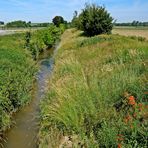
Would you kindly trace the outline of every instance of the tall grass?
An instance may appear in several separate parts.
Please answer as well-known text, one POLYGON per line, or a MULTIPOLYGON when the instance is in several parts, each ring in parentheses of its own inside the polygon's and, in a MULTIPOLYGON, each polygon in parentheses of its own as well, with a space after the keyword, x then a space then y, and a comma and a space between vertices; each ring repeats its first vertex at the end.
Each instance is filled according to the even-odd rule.
POLYGON ((1 36, 0 39, 0 133, 10 126, 11 122, 11 113, 16 111, 19 107, 25 105, 31 98, 29 91, 30 92, 33 80, 34 73, 35 73, 37 69, 28 51, 24 49, 25 38, 24 34, 14 34, 12 35, 1 36))
MULTIPOLYGON (((39 54, 40 54, 45 50, 50 48, 55 45, 55 43, 63 32, 65 28, 61 26, 63 28, 58 28, 52 25, 48 26, 50 27, 44 29, 32 31, 31 32, 21 33, 10 35, 1 36, 0 39, 0 136, 6 129, 10 127, 11 123, 11 121, 12 113, 17 111, 19 108, 23 106, 31 100, 31 95, 32 83, 35 77, 35 73, 37 72, 37 64, 33 61, 38 59, 39 54)), ((1 136, 0 139, 1 141, 1 136)))
POLYGON ((146 114, 147 95, 145 94, 146 90, 146 81, 147 68, 146 70, 147 63, 146 59, 148 52, 148 42, 135 40, 130 38, 117 35, 102 35, 91 38, 85 38, 79 35, 80 31, 67 30, 62 37, 61 46, 55 58, 55 66, 52 78, 49 84, 49 92, 41 104, 41 118, 40 141, 40 147, 54 147, 56 142, 57 146, 86 147, 116 147, 121 145, 124 147, 133 147, 137 146, 142 147, 146 147, 147 143, 146 136, 147 136, 146 129, 146 120, 147 112, 146 114), (124 122, 124 118, 128 115, 134 113, 138 114, 136 118, 132 117, 133 128, 124 122), (128 96, 134 96, 136 103, 136 108, 134 108, 128 104, 128 96), (138 103, 142 103, 144 107, 143 107, 142 111, 138 112, 138 103), (122 140, 117 136, 121 134, 123 136, 122 140), (54 139, 55 135, 61 135, 54 139), (67 140, 63 139, 68 136, 67 140))

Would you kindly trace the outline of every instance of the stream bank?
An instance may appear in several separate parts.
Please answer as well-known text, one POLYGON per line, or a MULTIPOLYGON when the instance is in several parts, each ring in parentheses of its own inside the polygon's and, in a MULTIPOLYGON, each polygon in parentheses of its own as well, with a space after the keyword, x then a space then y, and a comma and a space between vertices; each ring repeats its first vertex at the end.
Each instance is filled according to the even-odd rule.
POLYGON ((55 49, 49 49, 51 50, 47 50, 40 55, 39 58, 38 62, 39 66, 39 70, 36 76, 36 79, 33 85, 32 96, 32 101, 18 112, 14 115, 13 119, 14 121, 13 122, 14 124, 12 128, 5 133, 4 138, 2 145, 2 147, 7 148, 36 148, 37 146, 37 138, 39 126, 39 104, 41 99, 44 95, 46 91, 46 87, 48 83, 49 79, 53 66, 53 54, 55 49))

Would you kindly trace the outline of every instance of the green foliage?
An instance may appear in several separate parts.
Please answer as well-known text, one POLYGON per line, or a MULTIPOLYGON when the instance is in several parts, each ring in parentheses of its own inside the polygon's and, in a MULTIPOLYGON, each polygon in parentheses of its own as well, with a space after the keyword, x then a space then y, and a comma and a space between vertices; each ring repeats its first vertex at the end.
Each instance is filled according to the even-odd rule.
POLYGON ((135 21, 128 23, 115 23, 115 26, 137 26, 135 27, 142 26, 148 26, 148 22, 144 22, 135 21))
POLYGON ((20 107, 26 104, 30 99, 30 91, 32 86, 33 78, 34 75, 36 71, 36 66, 28 52, 23 48, 25 42, 24 39, 25 35, 23 34, 16 34, 12 35, 2 36, 0 38, 0 133, 11 125, 11 114, 17 110, 20 107))
MULTIPOLYGON (((62 37, 62 46, 59 50, 55 58, 55 67, 52 79, 50 85, 49 93, 41 103, 41 121, 40 138, 41 140, 40 147, 48 147, 50 144, 50 139, 56 135, 52 130, 59 131, 59 134, 64 137, 68 136, 73 147, 115 147, 119 144, 125 147, 145 147, 147 143, 147 134, 146 129, 147 125, 146 120, 147 119, 146 114, 146 101, 147 95, 143 93, 146 91, 146 80, 147 72, 146 65, 148 45, 146 41, 142 41, 134 40, 129 37, 124 37, 116 35, 102 35, 91 38, 81 37, 78 31, 67 30, 62 37), (133 95, 136 100, 136 107, 132 106, 128 103, 128 97, 124 95, 128 92, 128 96, 133 95), (131 121, 125 124, 124 119, 128 114, 132 116, 131 121), (143 103, 143 108, 141 112, 138 108, 139 103, 143 103), (134 117, 133 113, 137 113, 137 118, 134 117), (119 137, 120 134, 124 137, 119 137)), ((67 142, 59 144, 60 138, 54 140, 62 147, 66 145, 67 142)))
POLYGON ((26 40, 25 46, 31 53, 33 57, 33 59, 37 60, 38 59, 38 55, 42 52, 43 52, 44 49, 48 49, 55 45, 56 41, 60 39, 60 35, 64 32, 65 28, 65 25, 60 25, 60 27, 57 27, 53 25, 50 25, 48 28, 35 31, 31 33, 29 32, 26 33, 25 42, 26 40))
POLYGON ((113 27, 113 22, 112 24, 113 19, 104 7, 101 7, 94 4, 90 5, 86 4, 85 8, 82 11, 78 17, 79 18, 75 17, 73 20, 76 24, 78 28, 79 30, 79 28, 84 31, 85 34, 89 36, 92 36, 104 33, 111 33, 111 31, 113 27))
POLYGON ((6 26, 8 28, 16 28, 23 27, 21 28, 31 27, 31 22, 28 22, 28 23, 24 21, 18 20, 19 21, 15 21, 7 23, 6 26))
POLYGON ((64 24, 64 22, 65 22, 63 17, 61 16, 55 16, 52 21, 53 21, 54 25, 58 27, 61 25, 59 24, 64 24))

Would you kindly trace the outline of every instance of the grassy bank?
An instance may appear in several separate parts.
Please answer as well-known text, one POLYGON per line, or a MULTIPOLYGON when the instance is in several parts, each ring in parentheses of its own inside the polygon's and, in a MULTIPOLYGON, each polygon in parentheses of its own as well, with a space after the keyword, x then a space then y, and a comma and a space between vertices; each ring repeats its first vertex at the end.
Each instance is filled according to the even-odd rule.
POLYGON ((63 30, 52 25, 45 29, 33 31, 31 32, 21 33, 10 35, 0 36, 0 134, 8 128, 11 124, 11 119, 12 113, 16 111, 23 106, 28 102, 31 100, 31 95, 32 83, 35 77, 35 74, 37 70, 37 65, 35 61, 36 59, 37 61, 40 54, 40 53, 44 52, 44 50, 51 48, 59 38, 63 30))
POLYGON ((119 146, 128 147, 146 147, 147 143, 147 134, 146 130, 147 124, 146 120, 147 118, 147 99, 146 76, 147 72, 146 68, 147 64, 146 58, 148 55, 148 42, 139 40, 138 38, 133 38, 116 35, 102 35, 90 38, 83 37, 80 32, 73 29, 66 31, 62 37, 61 46, 55 57, 55 66, 52 78, 49 87, 49 92, 41 104, 41 127, 39 135, 40 137, 40 148, 65 146, 66 147, 115 147, 119 146))
POLYGON ((11 113, 15 111, 20 107, 27 103, 31 98, 29 93, 31 89, 34 74, 36 70, 35 63, 34 63, 30 54, 24 47, 25 41, 25 34, 14 34, 12 35, 1 36, 0 39, 0 129, 1 133, 3 131, 10 126, 11 122, 11 113))

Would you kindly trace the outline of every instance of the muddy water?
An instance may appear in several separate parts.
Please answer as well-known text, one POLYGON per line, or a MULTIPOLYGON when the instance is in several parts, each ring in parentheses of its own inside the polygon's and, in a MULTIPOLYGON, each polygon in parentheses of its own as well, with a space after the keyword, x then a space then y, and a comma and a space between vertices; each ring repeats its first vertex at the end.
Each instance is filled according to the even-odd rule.
POLYGON ((53 55, 53 50, 49 50, 51 51, 47 51, 42 54, 39 59, 39 63, 40 67, 36 77, 36 81, 33 86, 32 96, 32 100, 29 105, 26 106, 17 113, 14 116, 14 125, 6 134, 4 139, 5 139, 3 146, 5 148, 36 148, 37 146, 37 136, 38 132, 39 114, 39 104, 41 99, 44 95, 46 91, 47 82, 48 82, 53 66, 53 58, 51 58, 52 53, 53 55))

